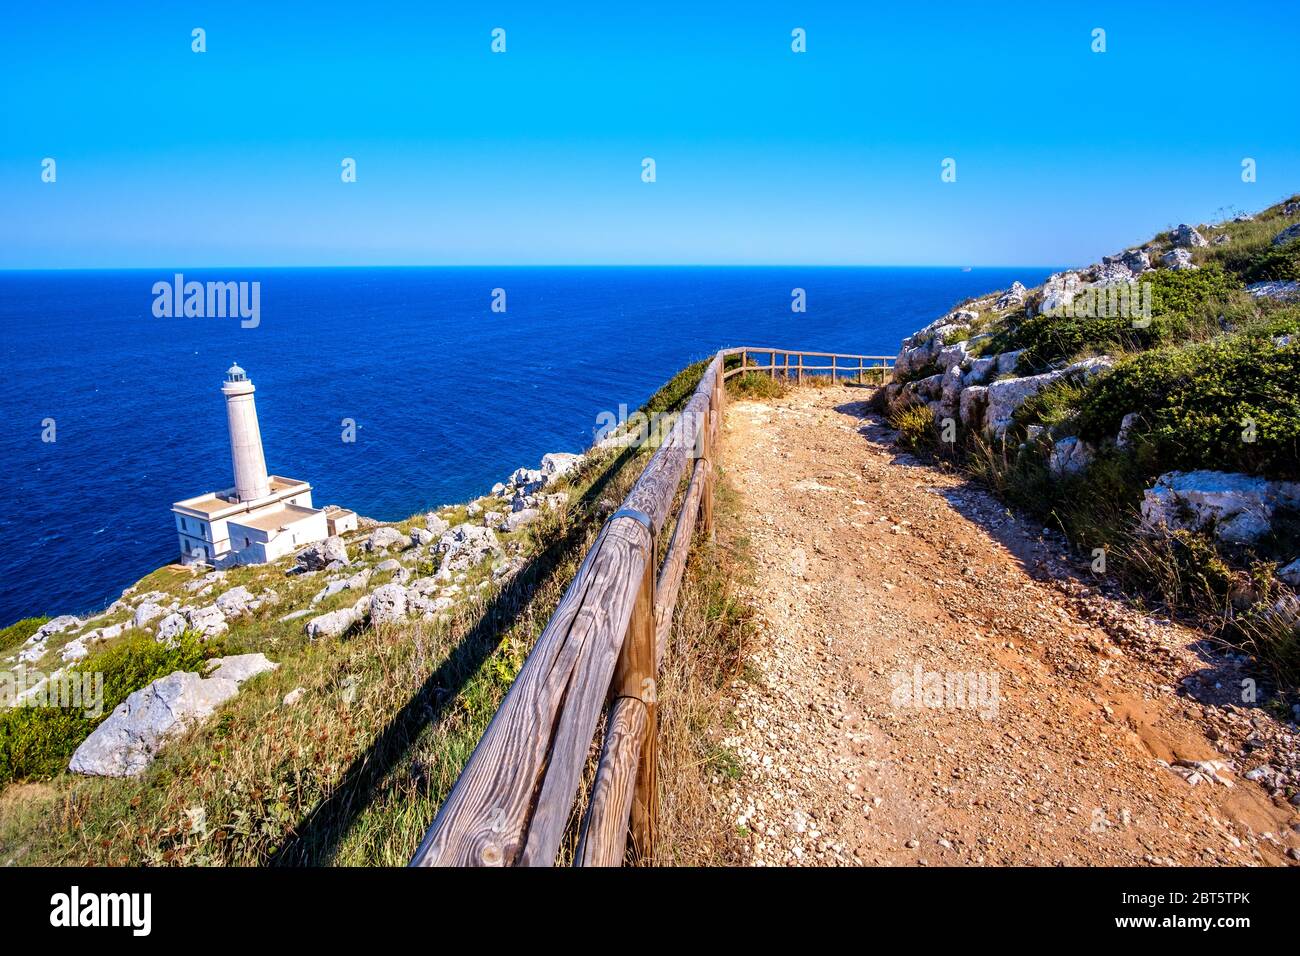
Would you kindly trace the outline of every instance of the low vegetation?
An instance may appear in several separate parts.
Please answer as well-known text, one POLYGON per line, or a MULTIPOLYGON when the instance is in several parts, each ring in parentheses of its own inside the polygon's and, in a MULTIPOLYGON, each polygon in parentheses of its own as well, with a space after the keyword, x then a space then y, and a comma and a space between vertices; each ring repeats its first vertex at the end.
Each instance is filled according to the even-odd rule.
MULTIPOLYGON (((62 772, 68 752, 90 731, 86 723, 46 724, 38 733, 19 716, 6 761, 10 779, 30 781, 6 789, 0 814, 0 863, 90 865, 406 864, 606 519, 641 472, 650 448, 593 450, 581 472, 567 477, 568 505, 503 538, 520 567, 500 582, 485 567, 464 581, 464 598, 444 619, 362 628, 342 638, 310 641, 300 619, 283 621, 286 609, 308 606, 320 583, 283 575, 283 566, 242 567, 228 571, 226 586, 274 587, 279 599, 236 623, 220 642, 196 645, 187 639, 171 650, 146 636, 127 639, 80 666, 114 668, 114 701, 171 669, 198 670, 215 653, 264 652, 281 666, 248 681, 211 721, 168 744, 147 771, 132 779, 84 778, 62 772), (286 703, 286 695, 301 688, 301 701, 286 703)), ((665 720, 692 723, 710 704, 693 688, 716 687, 725 677, 725 640, 706 642, 674 703, 665 702, 665 720)), ((705 365, 699 362, 672 379, 641 409, 648 414, 673 412, 690 396, 705 365)), ((181 596, 192 575, 163 568, 135 586, 181 596)), ((717 605, 697 619, 721 635, 726 603, 701 584, 689 594, 714 594, 717 605)), ((356 599, 341 593, 313 605, 319 614, 356 599)), ((465 519, 466 505, 439 510, 452 523, 465 519)), ((404 531, 424 521, 422 514, 395 526, 404 531)), ((359 553, 354 539, 350 551, 372 565, 379 559, 359 553)), ((124 618, 124 613, 95 622, 99 626, 124 618)))
MULTIPOLYGON (((1274 573, 1300 553, 1300 517, 1278 507, 1270 534, 1248 546, 1226 545, 1207 530, 1153 534, 1138 527, 1142 495, 1162 473, 1205 469, 1292 481, 1300 480, 1300 304, 1248 294, 1247 283, 1300 278, 1300 241, 1273 245, 1273 237, 1300 220, 1295 196, 1253 218, 1201 227, 1210 244, 1193 249, 1196 270, 1155 269, 1140 276, 1150 284, 1150 322, 1135 321, 1133 314, 1108 318, 1036 314, 1017 308, 998 315, 983 299, 962 305, 981 312, 972 325, 973 354, 992 355, 1021 349, 1017 375, 1035 374, 1104 353, 1115 362, 1110 371, 1087 380, 1061 380, 1025 400, 1004 436, 994 439, 974 429, 962 429, 955 442, 945 443, 930 405, 898 403, 889 414, 901 444, 913 451, 958 463, 1008 500, 1061 529, 1083 554, 1104 553, 1107 580, 1119 582, 1134 595, 1189 617, 1255 655, 1283 690, 1300 688, 1300 639, 1295 616, 1275 610, 1288 591, 1274 573), (1086 469, 1053 472, 1049 458, 1055 444, 1073 436, 1087 442, 1091 457, 1086 469), (1124 443, 1116 440, 1128 417, 1124 443)), ((1146 246, 1155 266, 1173 241, 1167 232, 1146 246)), ((1042 296, 1030 293, 1031 308, 1042 296)))

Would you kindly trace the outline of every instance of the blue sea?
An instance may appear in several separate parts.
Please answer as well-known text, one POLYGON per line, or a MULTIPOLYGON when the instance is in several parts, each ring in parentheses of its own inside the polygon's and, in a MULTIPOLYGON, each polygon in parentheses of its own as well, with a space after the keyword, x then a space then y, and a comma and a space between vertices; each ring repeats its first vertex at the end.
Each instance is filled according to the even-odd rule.
POLYGON ((0 457, 6 482, 0 516, 0 625, 29 614, 79 613, 101 608, 138 578, 176 557, 171 503, 232 484, 221 380, 236 360, 254 381, 268 470, 313 483, 315 504, 337 503, 384 521, 481 494, 519 466, 533 466, 548 451, 579 451, 590 444, 599 413, 639 405, 682 366, 725 346, 749 344, 883 355, 896 354, 900 339, 972 294, 1045 279, 1049 269, 823 268, 479 268, 184 270, 186 281, 260 281, 260 323, 244 329, 238 318, 156 318, 153 283, 174 279, 171 270, 0 272, 0 324, 8 385, 0 390, 0 457), (791 312, 791 289, 806 289, 807 313, 791 312), (505 289, 506 312, 491 311, 493 289, 505 289), (356 442, 342 441, 344 418, 356 422, 356 442))

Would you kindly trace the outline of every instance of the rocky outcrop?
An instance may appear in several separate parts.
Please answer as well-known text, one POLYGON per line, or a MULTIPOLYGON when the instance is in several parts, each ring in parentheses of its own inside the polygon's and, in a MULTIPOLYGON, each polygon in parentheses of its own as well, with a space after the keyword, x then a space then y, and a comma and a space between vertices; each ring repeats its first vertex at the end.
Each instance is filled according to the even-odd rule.
POLYGON ((1296 239, 1300 239, 1300 223, 1296 223, 1279 232, 1271 241, 1272 246, 1279 246, 1296 239))
POLYGON ((345 544, 339 536, 331 536, 306 548, 298 553, 295 558, 296 567, 309 571, 322 570, 328 565, 336 561, 346 564, 349 560, 345 544))
POLYGON ((1053 476, 1059 478, 1080 474, 1091 464, 1095 456, 1095 451, 1088 443, 1077 437, 1072 436, 1060 440, 1054 444, 1049 456, 1049 470, 1053 476))
POLYGON ((1277 301, 1290 302, 1300 301, 1300 281, 1286 280, 1256 282, 1245 287, 1247 292, 1256 299, 1266 298, 1277 301))
POLYGON ((443 555, 438 574, 439 579, 449 579, 453 573, 469 570, 487 560, 502 556, 503 551, 494 531, 484 526, 463 523, 445 532, 436 545, 436 551, 443 555))
POLYGON ((995 438, 1002 437, 1012 422, 1015 411, 1029 398, 1058 381, 1074 378, 1085 381, 1109 369, 1114 364, 1109 357, 1103 356, 1083 360, 1065 368, 1027 377, 1007 379, 994 382, 987 387, 987 408, 981 426, 995 438))
POLYGON ((406 589, 399 583, 391 583, 380 586, 370 597, 370 617, 372 624, 379 625, 395 623, 405 618, 407 607, 406 589))
POLYGON ((1019 308, 1024 305, 1027 293, 1026 287, 1018 281, 1014 281, 1011 287, 997 298, 995 302, 995 308, 1000 311, 1005 311, 1019 308))
POLYGON ((1145 249, 1130 249, 1116 256, 1104 256, 1102 262, 1104 266, 1118 265, 1127 269, 1131 275, 1137 276, 1151 268, 1150 256, 1145 249))
POLYGON ((1042 297, 1035 311, 1038 314, 1054 314, 1062 311, 1072 304, 1082 285, 1081 277, 1075 272, 1055 273, 1044 283, 1042 297))
POLYGON ((1176 248, 1164 254, 1161 259, 1162 263, 1168 268, 1176 271, 1193 270, 1198 268, 1194 263, 1190 252, 1184 248, 1176 248))
POLYGON ((370 597, 363 597, 352 606, 338 609, 311 619, 306 626, 306 631, 311 639, 339 637, 345 634, 354 627, 364 622, 370 612, 370 597))
POLYGON ((392 527, 385 526, 377 528, 367 537, 362 546, 365 551, 371 553, 386 551, 390 547, 406 548, 410 542, 408 536, 392 527))
POLYGON ((279 667, 259 653, 212 660, 212 676, 205 678, 196 673, 174 672, 129 695, 78 747, 68 766, 73 773, 101 776, 124 777, 137 775, 147 768, 165 743, 207 720, 222 704, 237 695, 241 684, 252 676, 279 667))
POLYGON ((1234 544, 1252 544, 1269 533, 1275 511, 1280 507, 1300 508, 1300 482, 1280 482, 1243 474, 1202 470, 1189 472, 1173 471, 1160 476, 1153 487, 1145 491, 1141 506, 1142 522, 1147 529, 1192 530, 1209 532, 1223 542, 1234 544))
POLYGON ((1209 243, 1198 230, 1187 224, 1181 224, 1172 232, 1172 241, 1176 247, 1187 249, 1187 248, 1206 247, 1209 243))

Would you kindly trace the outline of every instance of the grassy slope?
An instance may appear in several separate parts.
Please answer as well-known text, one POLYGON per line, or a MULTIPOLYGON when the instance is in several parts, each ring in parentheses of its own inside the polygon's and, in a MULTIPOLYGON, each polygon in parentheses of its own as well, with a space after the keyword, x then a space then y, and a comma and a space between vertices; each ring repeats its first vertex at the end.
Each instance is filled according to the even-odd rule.
MULTIPOLYGON (((1300 480, 1300 305, 1253 299, 1243 288, 1253 281, 1300 278, 1300 240, 1275 248, 1271 238, 1300 219, 1300 213, 1282 211, 1296 196, 1245 222, 1200 227, 1212 244, 1192 252, 1200 270, 1177 272, 1162 268, 1141 278, 1152 283, 1152 322, 1144 329, 1125 319, 1028 316, 1022 308, 999 314, 988 297, 966 304, 981 312, 969 335, 978 354, 1024 349, 1016 374, 1029 374, 1096 354, 1115 357, 1116 369, 1085 384, 1063 384, 1047 389, 1021 407, 1004 442, 992 444, 975 435, 963 435, 956 447, 943 445, 929 408, 898 409, 893 418, 907 444, 970 469, 1010 500, 1057 524, 1083 552, 1106 549, 1110 573, 1139 593, 1155 597, 1172 610, 1183 611, 1258 654, 1285 686, 1300 681, 1300 643, 1292 631, 1261 626, 1262 611, 1282 593, 1271 571, 1297 556, 1296 516, 1279 515, 1273 536, 1253 549, 1224 549, 1199 536, 1183 534, 1162 542, 1135 534, 1138 503, 1156 476, 1169 470, 1213 469, 1300 480), (1052 478, 1046 461, 1053 441, 1076 434, 1098 447, 1098 458, 1084 475, 1063 479, 1052 478), (1141 414, 1128 451, 1113 445, 1122 419, 1131 411, 1141 414), (1288 346, 1274 343, 1283 334, 1294 337, 1288 346), (1046 429, 1033 441, 1029 436, 1037 426, 1046 429)), ((1168 233, 1147 244, 1154 266, 1171 244, 1168 233)))
MULTIPOLYGON (((219 642, 223 654, 262 650, 282 667, 252 680, 207 724, 168 746, 146 774, 127 780, 83 778, 61 773, 39 782, 13 785, 0 795, 0 862, 90 864, 405 864, 545 624, 608 512, 627 494, 649 450, 596 453, 570 486, 570 506, 507 538, 525 564, 505 585, 476 586, 491 576, 484 567, 462 585, 466 595, 446 622, 411 621, 400 627, 368 628, 343 639, 308 642, 301 620, 278 622, 289 609, 306 606, 321 580, 286 577, 279 566, 233 568, 222 587, 275 588, 280 600, 233 627, 219 642), (299 686, 307 691, 298 705, 284 706, 282 697, 299 686)), ((704 367, 698 363, 675 376, 645 406, 648 413, 671 410, 688 399, 704 367)), ((193 600, 182 588, 191 575, 164 568, 138 583, 137 592, 159 590, 193 600)), ((353 591, 317 604, 315 614, 357 600, 353 591)), ((52 643, 45 662, 52 670, 61 644, 80 633, 72 630, 52 643)), ((442 511, 453 524, 465 518, 464 505, 442 511)), ((398 525, 405 530, 423 522, 422 514, 398 525)), ((93 623, 98 627, 126 616, 120 613, 93 623)))

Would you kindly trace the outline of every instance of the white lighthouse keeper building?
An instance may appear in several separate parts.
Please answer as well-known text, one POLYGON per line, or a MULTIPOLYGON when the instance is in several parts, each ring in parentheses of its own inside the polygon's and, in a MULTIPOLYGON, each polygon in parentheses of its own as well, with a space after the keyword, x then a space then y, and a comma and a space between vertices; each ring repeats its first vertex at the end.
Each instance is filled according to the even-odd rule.
POLYGON ((174 503, 173 507, 182 563, 206 563, 221 568, 237 563, 263 563, 283 557, 306 545, 326 538, 332 531, 325 510, 312 507, 311 486, 305 481, 267 474, 254 397, 255 387, 237 363, 229 369, 221 389, 226 401, 234 487, 174 503))

